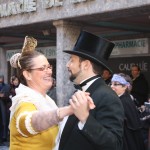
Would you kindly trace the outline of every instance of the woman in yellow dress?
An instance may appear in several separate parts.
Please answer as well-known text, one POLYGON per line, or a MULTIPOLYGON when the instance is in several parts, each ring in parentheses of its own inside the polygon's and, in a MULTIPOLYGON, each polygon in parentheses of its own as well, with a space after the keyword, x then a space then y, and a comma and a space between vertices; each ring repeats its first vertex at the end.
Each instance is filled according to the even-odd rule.
MULTIPOLYGON (((34 38, 30 37, 26 37, 25 40, 21 55, 20 53, 14 54, 10 60, 11 66, 17 69, 18 76, 20 80, 20 84, 16 91, 16 95, 12 99, 12 105, 10 109, 11 110, 10 121, 10 150, 52 150, 54 146, 55 140, 58 130, 58 124, 64 117, 69 115, 73 113, 72 107, 70 105, 64 107, 58 108, 54 102, 46 93, 48 89, 52 86, 52 67, 49 63, 46 57, 42 54, 34 50, 38 42, 34 38)), ((91 100, 90 97, 81 92, 75 94, 77 95, 72 97, 72 101, 77 99, 80 94, 85 98, 91 100)))

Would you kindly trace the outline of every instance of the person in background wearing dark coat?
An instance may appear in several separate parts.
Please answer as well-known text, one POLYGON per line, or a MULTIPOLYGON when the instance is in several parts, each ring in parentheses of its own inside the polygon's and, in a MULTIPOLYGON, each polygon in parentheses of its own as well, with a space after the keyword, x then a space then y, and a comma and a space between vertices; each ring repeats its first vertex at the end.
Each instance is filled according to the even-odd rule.
POLYGON ((56 89, 56 81, 53 77, 52 81, 53 83, 52 82, 52 87, 48 90, 47 95, 52 98, 55 102, 56 104, 57 102, 56 89))
POLYGON ((148 99, 149 88, 148 83, 143 74, 142 74, 140 69, 139 66, 135 65, 133 65, 131 69, 131 77, 133 82, 132 87, 131 93, 136 100, 137 101, 137 105, 139 108, 142 104, 143 106, 145 101, 146 102, 148 99))
MULTIPOLYGON (((3 123, 2 123, 2 113, 1 114, 2 110, 1 110, 1 106, 0 106, 0 146, 3 145, 3 140, 2 140, 2 128, 3 128, 3 123)), ((0 104, 1 105, 1 104, 0 104)))
POLYGON ((135 105, 133 101, 129 92, 130 92, 131 88, 131 84, 132 80, 131 80, 130 76, 129 76, 122 73, 118 74, 114 74, 111 81, 111 88, 116 92, 120 99, 123 105, 125 113, 124 124, 124 135, 123 142, 124 140, 123 150, 144 150, 144 140, 142 136, 142 125, 141 123, 139 114, 135 105))
POLYGON ((102 78, 104 79, 106 84, 109 85, 111 81, 112 75, 112 74, 108 69, 104 69, 102 73, 102 78))
POLYGON ((140 112, 140 115, 143 126, 142 132, 143 132, 144 141, 146 149, 146 150, 150 150, 150 97, 147 102, 144 102, 146 103, 139 108, 140 112))
POLYGON ((18 77, 16 75, 12 75, 14 76, 11 76, 10 81, 10 89, 9 96, 10 100, 7 104, 7 114, 8 118, 7 121, 9 125, 10 112, 10 108, 12 104, 12 96, 13 98, 16 94, 16 91, 15 90, 19 85, 20 82, 18 77))
POLYGON ((11 98, 16 95, 15 89, 18 87, 20 82, 17 76, 13 75, 12 77, 11 75, 10 84, 10 98, 11 98))
POLYGON ((67 67, 70 74, 70 80, 76 84, 80 84, 82 91, 89 92, 92 99, 96 107, 93 110, 89 111, 87 105, 84 101, 75 100, 70 102, 71 106, 73 107, 73 111, 75 115, 72 115, 65 119, 60 128, 60 131, 57 137, 55 150, 117 150, 121 150, 122 146, 123 128, 123 123, 124 113, 122 105, 118 97, 114 91, 110 87, 106 85, 105 81, 100 77, 104 68, 110 69, 107 65, 107 61, 114 46, 112 42, 92 34, 85 31, 82 31, 79 36, 73 50, 67 50, 63 52, 71 54, 70 59, 67 64, 67 67))
POLYGON ((4 83, 4 75, 0 75, 0 117, 1 115, 0 119, 1 117, 0 121, 1 119, 0 125, 1 123, 0 127, 1 125, 0 132, 0 144, 3 145, 3 142, 7 141, 8 133, 8 122, 9 118, 8 120, 9 117, 7 113, 7 105, 10 100, 9 97, 10 86, 8 84, 4 83))

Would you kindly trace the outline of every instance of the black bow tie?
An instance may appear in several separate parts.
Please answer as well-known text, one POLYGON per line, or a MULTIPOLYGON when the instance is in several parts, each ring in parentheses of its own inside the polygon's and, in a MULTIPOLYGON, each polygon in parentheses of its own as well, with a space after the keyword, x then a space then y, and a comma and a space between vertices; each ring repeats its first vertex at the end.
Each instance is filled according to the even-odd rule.
POLYGON ((82 90, 82 87, 80 85, 74 84, 74 88, 78 90, 82 90))
POLYGON ((78 84, 74 84, 75 89, 82 90, 82 87, 86 85, 86 84, 94 79, 98 78, 99 77, 101 76, 99 75, 95 75, 97 76, 94 76, 86 80, 80 84, 76 85, 78 84))

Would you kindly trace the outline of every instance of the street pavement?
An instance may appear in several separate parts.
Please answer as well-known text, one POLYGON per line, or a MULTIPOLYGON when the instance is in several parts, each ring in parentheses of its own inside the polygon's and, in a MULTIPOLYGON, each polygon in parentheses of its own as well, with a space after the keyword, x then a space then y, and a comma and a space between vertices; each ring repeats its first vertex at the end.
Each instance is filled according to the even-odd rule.
POLYGON ((5 146, 0 146, 0 150, 9 150, 9 147, 5 146))
POLYGON ((3 143, 4 146, 0 146, 0 150, 9 150, 9 142, 4 142, 4 145, 3 143))

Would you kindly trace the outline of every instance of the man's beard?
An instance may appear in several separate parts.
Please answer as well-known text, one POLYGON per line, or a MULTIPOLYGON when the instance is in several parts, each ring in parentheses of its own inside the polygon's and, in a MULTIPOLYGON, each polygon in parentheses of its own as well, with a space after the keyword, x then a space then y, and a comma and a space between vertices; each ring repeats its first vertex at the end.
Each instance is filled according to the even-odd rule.
POLYGON ((74 82, 75 80, 81 72, 81 69, 80 71, 76 72, 78 73, 72 74, 71 70, 70 73, 71 73, 70 78, 69 78, 71 82, 74 82))

